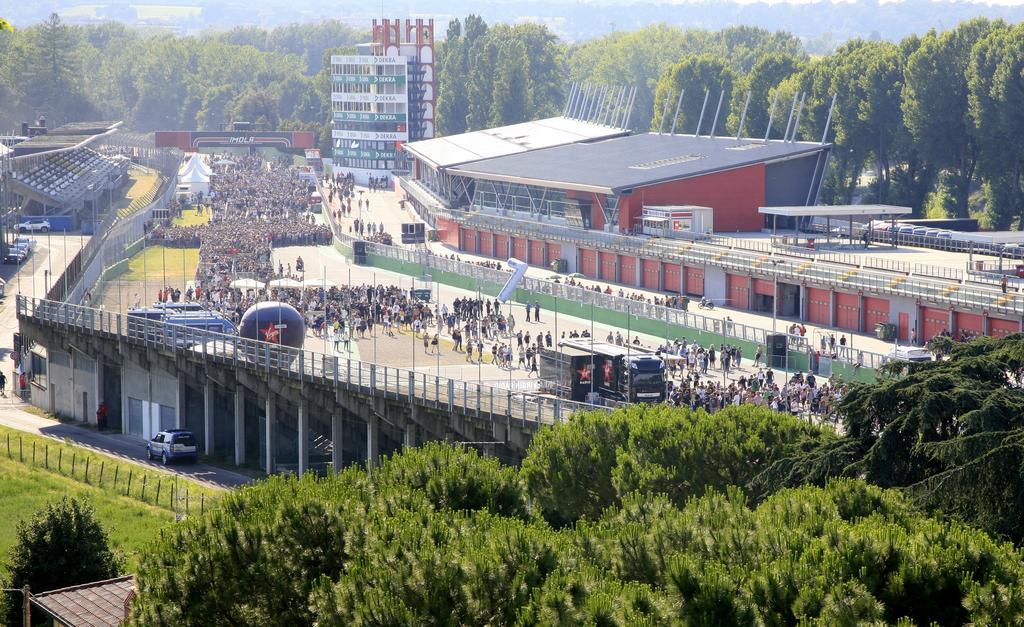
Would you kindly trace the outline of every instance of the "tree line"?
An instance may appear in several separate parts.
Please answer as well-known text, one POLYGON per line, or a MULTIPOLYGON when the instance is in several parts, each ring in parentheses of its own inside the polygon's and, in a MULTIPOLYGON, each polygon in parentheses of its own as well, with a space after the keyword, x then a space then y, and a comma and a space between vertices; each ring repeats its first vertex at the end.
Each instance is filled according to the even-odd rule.
MULTIPOLYGON (((387 457, 372 472, 355 466, 330 476, 275 476, 236 490, 207 511, 164 529, 141 555, 132 622, 141 625, 401 625, 518 624, 693 625, 1020 624, 1024 619, 1024 436, 1024 334, 941 346, 944 358, 936 362, 890 365, 875 384, 855 384, 839 406, 838 429, 752 405, 728 407, 713 414, 661 405, 582 413, 538 432, 518 469, 462 446, 436 442, 387 457)), ((4 587, 56 588, 122 572, 87 510, 66 501, 21 524, 4 587), (57 570, 46 556, 67 554, 70 540, 81 568, 57 570)))
MULTIPOLYGON (((723 111, 715 132, 737 134, 744 102, 750 93, 743 135, 782 137, 796 96, 804 104, 795 133, 798 139, 820 141, 834 93, 837 97, 829 137, 836 145, 820 200, 824 203, 878 202, 911 206, 919 215, 975 217, 997 229, 1024 227, 1024 114, 1017 104, 1024 89, 1024 26, 975 18, 949 30, 910 36, 898 42, 855 39, 826 55, 810 55, 792 33, 740 26, 711 31, 655 25, 568 45, 544 26, 532 23, 487 25, 478 15, 453 20, 437 50, 437 129, 445 135, 556 115, 562 110, 571 81, 637 86, 638 94, 630 124, 635 132, 668 128, 683 89, 676 132, 694 133, 706 91, 712 112, 723 93, 723 111)), ((45 115, 54 123, 101 118, 123 119, 135 130, 215 128, 226 121, 248 120, 283 129, 316 130, 324 150, 330 146, 330 53, 349 52, 369 35, 334 21, 264 30, 250 26, 186 37, 146 32, 114 23, 83 27, 66 25, 54 14, 47 22, 0 35, 0 80, 0 126, 45 115)), ((710 132, 710 112, 700 130, 710 132)))
MULTIPOLYGON (((1013 624, 1024 620, 1024 558, 1014 546, 960 521, 972 518, 956 498, 917 500, 917 492, 884 489, 863 480, 864 468, 885 466, 862 446, 856 473, 842 464, 793 480, 813 460, 836 459, 867 435, 855 429, 864 394, 890 396, 895 379, 879 386, 864 386, 846 405, 849 436, 756 406, 731 407, 714 414, 664 406, 638 406, 606 413, 584 413, 537 434, 519 470, 465 448, 439 442, 393 455, 370 473, 356 467, 328 477, 275 477, 233 493, 213 511, 165 531, 145 553, 139 570, 134 622, 147 625, 295 624, 423 624, 789 625, 804 624, 1013 624)), ((957 464, 984 452, 962 439, 957 464)), ((1019 523, 1019 511, 1004 510, 1003 532, 1019 523)), ((917 469, 891 485, 942 469, 935 467, 917 469)), ((878 445, 899 462, 910 451, 878 445)), ((991 424, 992 436, 1007 424, 991 424)), ((948 438, 970 437, 966 430, 948 438)), ((928 397, 924 409, 940 400, 928 397)), ((987 526, 990 517, 972 519, 987 526)), ((994 496, 986 490, 975 501, 994 496)))
POLYGON ((244 27, 186 37, 131 28, 115 21, 93 26, 69 26, 55 14, 43 23, 0 34, 0 121, 0 128, 14 129, 18 123, 45 116, 50 127, 67 122, 102 119, 123 119, 128 127, 138 131, 216 129, 223 123, 240 120, 286 130, 314 130, 322 138, 330 139, 330 82, 328 56, 333 52, 354 52, 354 43, 367 40, 368 34, 333 20, 312 24, 283 26, 270 30, 244 27))

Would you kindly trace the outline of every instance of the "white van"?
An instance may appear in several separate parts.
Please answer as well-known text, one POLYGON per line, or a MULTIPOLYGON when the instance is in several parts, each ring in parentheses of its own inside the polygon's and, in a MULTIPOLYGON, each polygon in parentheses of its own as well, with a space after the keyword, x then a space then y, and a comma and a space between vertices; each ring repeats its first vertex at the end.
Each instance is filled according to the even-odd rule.
POLYGON ((933 361, 933 356, 931 352, 926 349, 922 348, 903 346, 898 346, 891 351, 888 357, 893 360, 917 362, 924 362, 933 361))

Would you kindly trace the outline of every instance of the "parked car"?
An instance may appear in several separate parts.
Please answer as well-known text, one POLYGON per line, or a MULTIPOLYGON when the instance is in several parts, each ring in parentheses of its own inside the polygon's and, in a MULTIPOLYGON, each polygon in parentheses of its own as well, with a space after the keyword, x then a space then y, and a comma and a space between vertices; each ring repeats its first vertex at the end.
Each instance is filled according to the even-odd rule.
POLYGON ((15 244, 10 247, 7 254, 5 255, 3 260, 5 264, 20 264, 24 262, 29 255, 30 250, 26 245, 15 244))
POLYGON ((28 236, 24 235, 20 235, 16 237, 12 245, 24 245, 30 252, 34 251, 38 240, 33 239, 28 236))
POLYGON ((888 357, 893 360, 917 362, 926 362, 933 361, 933 356, 931 352, 923 348, 919 348, 903 346, 898 346, 891 351, 888 357))
POLYGON ((158 457, 164 465, 179 459, 187 459, 193 462, 197 461, 198 451, 197 443, 193 431, 182 429, 171 429, 160 432, 147 443, 147 457, 151 460, 158 457))
POLYGON ((942 239, 952 239, 952 232, 951 232, 947 230, 940 230, 936 236, 937 238, 942 239))
POLYGON ((22 233, 29 232, 41 232, 45 233, 51 230, 50 221, 43 219, 29 219, 15 225, 17 231, 22 233))

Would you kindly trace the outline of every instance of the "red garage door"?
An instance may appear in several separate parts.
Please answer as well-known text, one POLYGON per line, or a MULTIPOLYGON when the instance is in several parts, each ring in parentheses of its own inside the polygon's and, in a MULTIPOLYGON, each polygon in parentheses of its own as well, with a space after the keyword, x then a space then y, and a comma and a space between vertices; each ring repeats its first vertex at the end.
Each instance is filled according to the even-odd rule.
POLYGON ((686 267, 686 293, 690 295, 700 296, 704 294, 704 273, 703 268, 686 267))
POLYGON ((949 320, 950 316, 948 310, 934 308, 920 307, 921 333, 920 342, 926 342, 945 331, 949 330, 949 320))
POLYGON ((873 332, 875 324, 880 323, 890 323, 890 314, 889 301, 883 298, 871 297, 864 297, 864 328, 865 332, 873 332))
POLYGON ((599 260, 600 278, 606 281, 612 282, 616 282, 616 265, 617 255, 614 253, 599 252, 599 260))
POLYGON ((963 339, 984 335, 984 319, 982 315, 962 312, 955 312, 955 329, 954 333, 956 337, 963 339))
POLYGON ((512 256, 519 260, 528 262, 528 240, 524 238, 517 238, 513 237, 513 254, 512 256))
POLYGON ((1020 322, 1012 320, 999 319, 995 318, 988 318, 989 330, 989 336, 996 338, 1002 338, 1012 334, 1020 332, 1021 328, 1020 322))
POLYGON ((637 258, 632 256, 619 255, 620 277, 619 282, 631 286, 637 286, 637 258))
POLYGON ((645 289, 654 290, 660 290, 660 270, 661 262, 654 260, 643 259, 642 262, 642 284, 645 289))
POLYGON ((461 242, 462 244, 461 249, 468 252, 474 253, 478 252, 476 237, 476 230, 461 229, 461 242))
POLYGON ((529 254, 528 264, 539 266, 545 266, 545 261, 544 257, 545 249, 545 243, 542 241, 530 241, 528 250, 529 254))
POLYGON ((767 296, 774 296, 774 290, 775 286, 774 281, 762 279, 754 279, 754 290, 755 294, 767 296))
POLYGON ((489 257, 494 257, 494 234, 487 232, 480 232, 480 254, 489 257))
POLYGON ((832 323, 830 319, 830 305, 831 293, 829 290, 816 288, 806 288, 807 308, 807 318, 809 322, 827 327, 831 327, 832 323))
POLYGON ((582 266, 579 271, 589 278, 597 278, 598 271, 597 270, 598 265, 597 260, 597 251, 589 250, 580 250, 580 265, 582 266))
POLYGON ((493 256, 499 259, 505 259, 509 256, 508 251, 508 235, 495 234, 494 239, 494 251, 493 256))
POLYGON ((562 253, 561 244, 546 243, 547 250, 549 263, 557 259, 562 258, 562 253))
POLYGON ((836 294, 836 327, 847 330, 858 331, 860 327, 860 296, 855 294, 849 294, 838 292, 836 294))
POLYGON ((682 272, 680 264, 663 263, 662 267, 663 275, 663 291, 673 293, 679 293, 683 290, 682 279, 682 272))
POLYGON ((727 274, 727 306, 738 309, 749 309, 749 288, 750 278, 746 276, 727 274))

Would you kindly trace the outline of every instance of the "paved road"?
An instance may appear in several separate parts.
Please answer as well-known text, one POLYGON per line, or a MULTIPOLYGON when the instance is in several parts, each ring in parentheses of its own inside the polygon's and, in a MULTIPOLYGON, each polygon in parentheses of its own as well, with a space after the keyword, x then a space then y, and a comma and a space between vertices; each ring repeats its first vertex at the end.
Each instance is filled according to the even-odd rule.
MULTIPOLYGON (((89 429, 44 418, 25 410, 29 405, 8 398, 0 398, 0 424, 19 430, 60 439, 69 439, 85 447, 132 462, 164 470, 216 487, 233 487, 249 481, 250 477, 203 464, 176 466, 165 469, 159 463, 146 461, 144 441, 118 434, 102 434, 89 429)), ((36 251, 23 266, 0 265, 0 276, 6 281, 5 295, 0 303, 0 367, 7 375, 9 384, 15 380, 13 371, 14 365, 10 355, 13 347, 13 335, 18 326, 16 315, 15 297, 19 292, 25 296, 43 297, 53 281, 51 274, 59 277, 68 261, 88 242, 89 237, 72 234, 65 236, 52 233, 48 235, 36 234, 36 251)))
POLYGON ((190 479, 213 487, 230 488, 249 482, 250 477, 202 463, 175 465, 164 467, 158 462, 147 461, 144 440, 120 434, 102 434, 90 429, 45 418, 25 410, 28 405, 3 397, 0 401, 0 424, 18 430, 54 438, 58 440, 70 440, 83 447, 117 458, 190 479))

